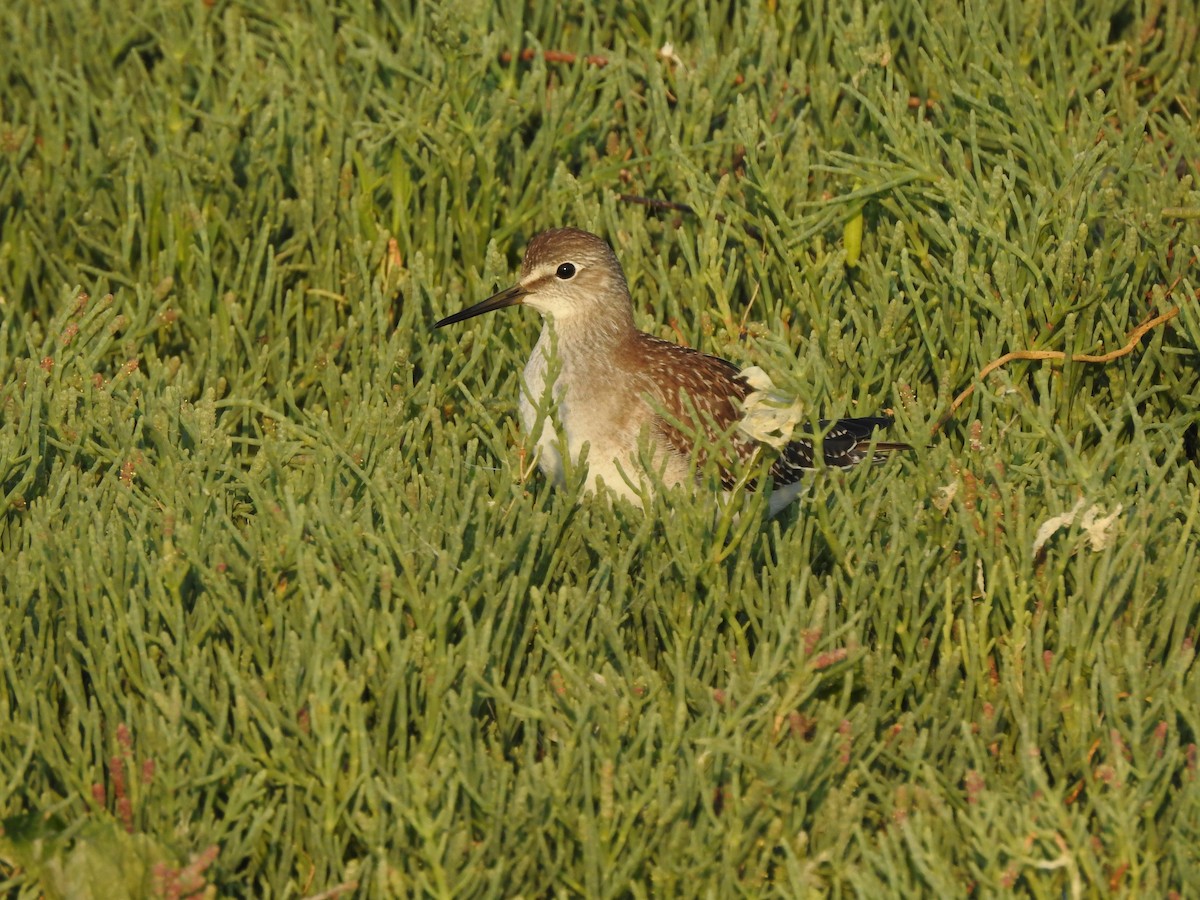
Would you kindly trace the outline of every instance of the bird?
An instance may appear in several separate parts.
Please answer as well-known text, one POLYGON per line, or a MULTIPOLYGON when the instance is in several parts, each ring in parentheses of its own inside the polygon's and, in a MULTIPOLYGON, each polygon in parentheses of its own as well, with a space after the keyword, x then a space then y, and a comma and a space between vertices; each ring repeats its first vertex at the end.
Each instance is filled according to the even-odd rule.
MULTIPOLYGON (((598 235, 565 226, 541 232, 528 243, 517 283, 435 323, 437 329, 518 304, 532 308, 542 316, 543 328, 524 370, 518 410, 522 428, 534 443, 538 467, 559 487, 565 483, 564 453, 576 464, 587 446, 585 490, 592 493, 600 483, 639 506, 646 486, 644 462, 652 463, 666 486, 697 481, 710 449, 718 450, 721 483, 727 491, 743 480, 760 452, 776 452, 769 471, 774 488, 767 508, 773 517, 801 493, 803 477, 818 465, 845 469, 864 461, 880 463, 895 451, 912 449, 907 443, 874 441, 875 432, 893 423, 888 416, 845 418, 817 423, 821 440, 802 424, 800 436, 769 434, 749 423, 751 406, 766 410, 767 431, 777 425, 780 404, 770 382, 758 367, 742 370, 727 360, 647 334, 636 327, 631 296, 622 267, 610 245, 598 235), (554 373, 551 416, 542 413, 548 380, 554 373)), ((800 421, 797 404, 784 424, 800 421)))

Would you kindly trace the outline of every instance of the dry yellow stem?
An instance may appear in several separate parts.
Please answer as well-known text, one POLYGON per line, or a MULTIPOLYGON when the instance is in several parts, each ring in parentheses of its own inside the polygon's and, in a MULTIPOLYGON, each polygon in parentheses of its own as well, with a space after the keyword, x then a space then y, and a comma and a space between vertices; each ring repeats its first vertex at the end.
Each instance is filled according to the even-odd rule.
MULTIPOLYGON (((1007 353, 987 364, 980 372, 976 382, 967 387, 955 398, 946 412, 932 428, 931 434, 936 434, 988 374, 1014 360, 1048 360, 1065 361, 1066 353, 1062 351, 1044 350, 1019 350, 1007 353)), ((1126 345, 1119 349, 1101 355, 1076 355, 1071 357, 1071 361, 1098 364, 1104 364, 1129 354, 1148 331, 1173 318, 1179 313, 1180 309, 1176 307, 1140 325, 1132 332, 1126 345)))

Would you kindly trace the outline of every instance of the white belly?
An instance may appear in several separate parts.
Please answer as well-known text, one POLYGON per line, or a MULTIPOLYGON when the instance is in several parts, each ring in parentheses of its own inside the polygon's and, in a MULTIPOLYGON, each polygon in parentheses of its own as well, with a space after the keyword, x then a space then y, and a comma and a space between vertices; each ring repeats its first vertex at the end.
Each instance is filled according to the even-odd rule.
MULTIPOLYGON (((564 361, 551 395, 546 389, 550 337, 544 328, 525 368, 519 404, 519 415, 523 431, 533 438, 541 470, 560 487, 565 483, 563 451, 573 464, 578 464, 586 446, 586 488, 591 492, 600 480, 610 489, 638 504, 646 481, 637 456, 641 430, 654 416, 645 400, 633 399, 612 387, 616 373, 601 374, 570 371, 568 361, 564 361)), ((662 476, 666 484, 682 481, 688 474, 686 462, 669 453, 662 476)))
POLYGON ((548 394, 546 388, 546 376, 547 362, 546 355, 547 333, 544 329, 524 370, 519 400, 519 416, 523 432, 531 436, 534 442, 539 467, 558 487, 565 483, 565 474, 559 449, 561 442, 553 417, 557 403, 561 400, 561 390, 556 388, 553 395, 548 394), (539 423, 539 409, 545 410, 539 423))

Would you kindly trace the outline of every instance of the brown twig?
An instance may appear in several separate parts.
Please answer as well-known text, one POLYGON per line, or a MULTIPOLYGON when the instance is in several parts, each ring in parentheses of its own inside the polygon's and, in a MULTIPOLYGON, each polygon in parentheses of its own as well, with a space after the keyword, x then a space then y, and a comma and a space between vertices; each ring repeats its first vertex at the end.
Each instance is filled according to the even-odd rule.
MULTIPOLYGON (((618 200, 648 207, 652 209, 674 211, 696 216, 697 214, 694 208, 687 204, 672 201, 650 198, 638 195, 624 194, 618 194, 618 200)), ((753 225, 744 224, 743 227, 746 233, 753 239, 761 242, 763 238, 761 231, 753 225)), ((724 214, 716 213, 714 217, 717 222, 724 224, 727 220, 724 214)))
MULTIPOLYGON (((1007 353, 987 364, 980 372, 975 382, 962 391, 954 400, 947 411, 932 428, 931 434, 936 434, 988 374, 1014 360, 1045 360, 1064 361, 1067 357, 1066 352, 1047 350, 1019 350, 1007 353)), ((1147 332, 1173 318, 1179 313, 1180 309, 1176 307, 1136 327, 1130 335, 1128 342, 1122 348, 1100 355, 1073 355, 1070 361, 1097 364, 1107 363, 1131 353, 1147 332)))
MULTIPOLYGON (((689 205, 677 202, 655 199, 637 195, 619 194, 618 199, 622 201, 645 206, 654 209, 676 211, 696 215, 694 208, 689 205)), ((724 222, 724 215, 717 214, 717 221, 724 222)))
MULTIPOLYGON (((582 58, 587 64, 599 67, 608 66, 608 58, 597 55, 587 55, 581 56, 569 52, 553 50, 544 50, 542 55, 546 62, 571 64, 582 58)), ((525 48, 516 55, 519 59, 526 62, 532 61, 538 55, 538 51, 533 48, 525 48)), ((514 57, 513 51, 503 51, 500 55, 501 62, 510 63, 514 57)))

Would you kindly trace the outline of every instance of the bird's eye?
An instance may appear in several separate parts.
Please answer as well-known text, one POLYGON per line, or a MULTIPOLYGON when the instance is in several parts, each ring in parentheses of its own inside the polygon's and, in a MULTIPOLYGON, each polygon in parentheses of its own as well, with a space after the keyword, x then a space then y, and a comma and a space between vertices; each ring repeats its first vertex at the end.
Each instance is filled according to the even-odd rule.
POLYGON ((556 274, 559 279, 564 280, 570 280, 576 273, 576 267, 571 263, 567 262, 560 265, 557 269, 556 274))

